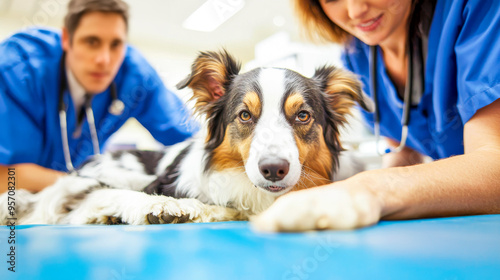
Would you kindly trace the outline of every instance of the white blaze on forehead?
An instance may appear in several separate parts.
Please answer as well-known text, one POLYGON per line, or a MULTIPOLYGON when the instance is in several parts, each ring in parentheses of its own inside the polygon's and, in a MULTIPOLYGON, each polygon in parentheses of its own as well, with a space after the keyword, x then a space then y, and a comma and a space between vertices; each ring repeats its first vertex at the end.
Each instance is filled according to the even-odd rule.
POLYGON ((262 109, 256 130, 257 136, 264 136, 263 133, 273 139, 267 143, 265 143, 266 146, 276 144, 279 136, 284 136, 282 133, 289 134, 293 131, 283 115, 282 101, 285 93, 285 87, 284 83, 285 79, 285 74, 283 70, 279 69, 264 68, 260 73, 259 78, 259 83, 262 95, 262 109))
POLYGON ((253 183, 260 186, 271 185, 260 173, 258 164, 262 158, 278 158, 286 160, 290 163, 290 169, 288 175, 282 180, 273 184, 290 186, 296 184, 300 176, 301 167, 298 157, 298 150, 295 141, 293 128, 287 121, 284 115, 283 104, 283 98, 286 90, 285 81, 285 70, 279 69, 263 68, 259 74, 258 81, 262 95, 262 110, 256 125, 250 149, 249 157, 245 165, 248 176, 253 183))
POLYGON ((277 113, 282 111, 276 109, 281 109, 281 102, 285 92, 285 87, 284 83, 285 79, 285 72, 281 69, 277 69, 265 68, 260 72, 259 79, 259 84, 261 88, 262 92, 263 104, 263 115, 270 112, 277 113))

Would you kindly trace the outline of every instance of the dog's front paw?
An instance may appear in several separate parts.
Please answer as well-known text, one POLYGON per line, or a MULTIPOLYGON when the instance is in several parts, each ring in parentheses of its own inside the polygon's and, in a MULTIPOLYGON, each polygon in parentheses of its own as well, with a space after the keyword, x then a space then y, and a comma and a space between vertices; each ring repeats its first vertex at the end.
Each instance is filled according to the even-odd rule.
POLYGON ((146 219, 149 224, 166 224, 198 222, 200 215, 204 210, 208 206, 195 199, 175 199, 167 197, 157 197, 162 199, 162 201, 151 206, 151 212, 146 214, 146 219))
POLYGON ((234 209, 220 206, 205 204, 196 199, 174 199, 165 197, 163 202, 152 205, 151 212, 146 215, 147 224, 163 224, 208 222, 227 221, 242 220, 246 218, 242 213, 234 209))
POLYGON ((259 215, 251 218, 252 224, 255 229, 262 231, 298 231, 331 229, 352 229, 372 225, 379 221, 381 213, 381 206, 377 199, 371 193, 364 191, 351 191, 345 188, 332 186, 334 187, 320 187, 291 193, 279 198, 271 207, 259 215))
POLYGON ((146 216, 149 224, 159 224, 180 223, 185 223, 189 221, 190 219, 190 215, 188 214, 184 214, 180 216, 173 215, 166 213, 161 213, 160 215, 156 215, 152 213, 150 213, 146 216))

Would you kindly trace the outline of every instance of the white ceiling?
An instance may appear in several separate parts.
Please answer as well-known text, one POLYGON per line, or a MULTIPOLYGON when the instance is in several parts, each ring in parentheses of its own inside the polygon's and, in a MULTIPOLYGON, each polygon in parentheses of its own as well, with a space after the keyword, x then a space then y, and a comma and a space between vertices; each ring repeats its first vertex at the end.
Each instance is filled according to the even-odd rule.
MULTIPOLYGON (((244 62, 253 59, 254 47, 258 42, 278 32, 283 31, 289 33, 292 40, 300 40, 297 24, 292 13, 291 0, 246 0, 244 7, 231 18, 214 31, 209 33, 187 30, 182 27, 182 22, 206 0, 124 0, 129 3, 131 9, 130 32, 130 40, 132 44, 150 45, 168 52, 194 55, 197 51, 210 50, 216 50, 224 47, 244 62), (277 26, 272 22, 277 19, 285 23, 281 26, 277 26)), ((66 9, 67 0, 0 0, 0 26, 3 19, 9 25, 2 28, 13 28, 12 32, 31 23, 40 23, 46 25, 61 26, 66 9)), ((232 0, 219 0, 227 2, 232 0)))
POLYGON ((181 27, 183 21, 206 0, 130 0, 132 14, 131 33, 138 38, 142 37, 160 40, 162 44, 167 45, 174 50, 198 51, 226 47, 238 57, 247 59, 253 56, 254 45, 265 38, 279 31, 288 31, 294 38, 297 33, 295 24, 290 5, 290 0, 246 0, 244 7, 231 18, 214 31, 209 33, 187 30, 181 27), (282 17, 286 23, 280 28, 272 22, 275 17, 282 17), (146 18, 140 15, 148 15, 146 18))

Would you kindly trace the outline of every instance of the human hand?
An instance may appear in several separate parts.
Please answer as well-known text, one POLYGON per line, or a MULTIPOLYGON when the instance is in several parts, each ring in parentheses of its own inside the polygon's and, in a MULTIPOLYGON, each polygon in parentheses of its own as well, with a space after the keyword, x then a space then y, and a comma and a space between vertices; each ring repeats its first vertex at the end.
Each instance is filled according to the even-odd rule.
POLYGON ((351 186, 346 183, 348 181, 344 181, 324 186, 290 193, 279 198, 266 211, 250 219, 255 230, 268 232, 279 231, 299 231, 333 229, 351 229, 368 226, 375 224, 380 220, 382 206, 378 198, 371 192, 361 186, 351 186))

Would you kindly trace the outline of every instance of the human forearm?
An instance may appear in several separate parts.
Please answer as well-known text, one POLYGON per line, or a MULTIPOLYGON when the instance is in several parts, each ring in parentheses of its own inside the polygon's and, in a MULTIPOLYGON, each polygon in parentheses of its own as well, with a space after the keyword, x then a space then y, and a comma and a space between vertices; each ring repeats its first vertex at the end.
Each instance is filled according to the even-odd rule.
POLYGON ((7 191, 8 169, 12 167, 15 171, 16 184, 16 188, 23 188, 32 191, 36 192, 41 190, 46 187, 54 183, 57 179, 66 173, 42 167, 38 165, 29 163, 25 163, 23 164, 17 164, 8 166, 4 165, 0 165, 0 187, 0 193, 7 191))
POLYGON ((404 219, 428 217, 494 213, 500 213, 500 157, 500 150, 493 148, 485 148, 468 154, 453 157, 429 163, 406 167, 401 167, 371 171, 360 174, 354 178, 356 184, 349 184, 355 188, 367 188, 381 201, 381 219, 404 219))

